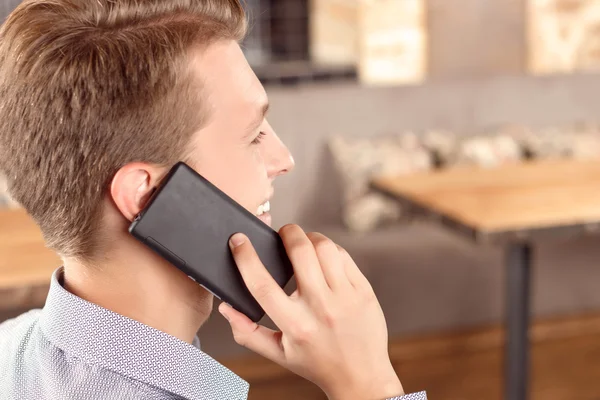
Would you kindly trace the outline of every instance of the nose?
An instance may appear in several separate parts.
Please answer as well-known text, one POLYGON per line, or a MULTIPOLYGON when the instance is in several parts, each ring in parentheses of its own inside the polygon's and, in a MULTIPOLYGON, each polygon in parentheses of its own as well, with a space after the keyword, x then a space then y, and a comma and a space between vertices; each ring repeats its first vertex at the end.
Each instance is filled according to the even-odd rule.
POLYGON ((295 162, 292 155, 287 147, 274 133, 273 135, 273 147, 270 152, 270 157, 268 161, 268 171, 269 177, 274 178, 288 173, 294 168, 295 162))

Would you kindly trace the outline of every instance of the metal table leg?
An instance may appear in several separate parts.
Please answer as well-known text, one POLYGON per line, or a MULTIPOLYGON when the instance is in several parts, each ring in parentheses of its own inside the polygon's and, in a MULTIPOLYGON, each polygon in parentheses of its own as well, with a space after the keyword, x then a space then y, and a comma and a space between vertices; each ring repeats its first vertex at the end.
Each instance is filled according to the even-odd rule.
POLYGON ((507 272, 507 304, 507 325, 506 329, 507 333, 505 368, 505 400, 527 400, 528 390, 529 364, 529 341, 528 336, 530 305, 530 285, 532 252, 530 244, 511 244, 508 249, 506 262, 507 272))

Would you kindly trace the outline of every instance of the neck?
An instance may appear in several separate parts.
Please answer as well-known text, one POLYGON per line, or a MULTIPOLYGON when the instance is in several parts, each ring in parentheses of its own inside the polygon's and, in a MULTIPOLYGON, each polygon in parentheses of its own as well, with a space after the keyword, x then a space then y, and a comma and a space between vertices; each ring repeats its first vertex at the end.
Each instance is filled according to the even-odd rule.
POLYGON ((176 337, 191 344, 199 329, 208 318, 212 310, 213 296, 177 269, 153 253, 130 237, 124 236, 114 243, 119 243, 121 247, 110 252, 103 262, 90 265, 72 260, 65 260, 64 286, 67 290, 83 299, 176 337))

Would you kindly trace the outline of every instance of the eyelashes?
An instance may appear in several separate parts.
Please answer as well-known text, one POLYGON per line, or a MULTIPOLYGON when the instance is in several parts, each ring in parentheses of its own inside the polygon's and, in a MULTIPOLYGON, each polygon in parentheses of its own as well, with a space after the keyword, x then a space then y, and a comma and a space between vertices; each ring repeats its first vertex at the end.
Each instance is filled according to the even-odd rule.
POLYGON ((257 136, 252 142, 252 144, 259 144, 266 135, 266 133, 262 132, 260 132, 257 136))

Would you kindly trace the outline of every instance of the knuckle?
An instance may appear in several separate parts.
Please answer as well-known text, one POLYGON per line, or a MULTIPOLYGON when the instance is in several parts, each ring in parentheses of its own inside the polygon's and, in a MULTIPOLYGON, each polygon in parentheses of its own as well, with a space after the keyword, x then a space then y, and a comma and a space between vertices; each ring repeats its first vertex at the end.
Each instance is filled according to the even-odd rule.
POLYGON ((317 334, 318 330, 315 325, 306 323, 297 323, 291 330, 291 335, 296 343, 302 344, 306 344, 312 342, 317 334))
POLYGON ((342 256, 349 256, 349 254, 347 250, 343 247, 339 245, 336 245, 338 250, 342 256))
POLYGON ((247 336, 238 332, 234 331, 233 334, 234 341, 239 345, 245 347, 246 347, 247 343, 247 336))
POLYGON ((378 301, 375 293, 371 285, 368 281, 365 280, 363 284, 360 288, 359 291, 361 296, 363 300, 368 301, 378 301))
POLYGON ((262 299, 268 298, 271 294, 272 293, 272 289, 270 285, 263 281, 259 281, 252 284, 250 289, 254 296, 254 297, 262 299))
POLYGON ((305 234, 309 237, 310 240, 313 241, 320 239, 320 238, 324 237, 323 235, 318 232, 309 232, 305 234))
POLYGON ((302 241, 298 241, 291 247, 290 252, 292 256, 300 256, 309 252, 313 250, 313 246, 310 242, 302 241))
POLYGON ((326 252, 332 250, 336 248, 334 242, 329 239, 324 237, 320 237, 314 241, 314 245, 315 249, 319 252, 326 252))
POLYGON ((298 225, 294 224, 287 224, 280 228, 279 233, 282 235, 286 235, 290 234, 299 229, 300 229, 298 225))
POLYGON ((338 319, 338 313, 330 307, 327 307, 323 309, 321 316, 322 320, 326 327, 330 328, 334 327, 337 323, 338 319))
POLYGON ((309 240, 314 243, 317 239, 318 241, 318 237, 317 233, 313 232, 307 232, 306 235, 309 240))

